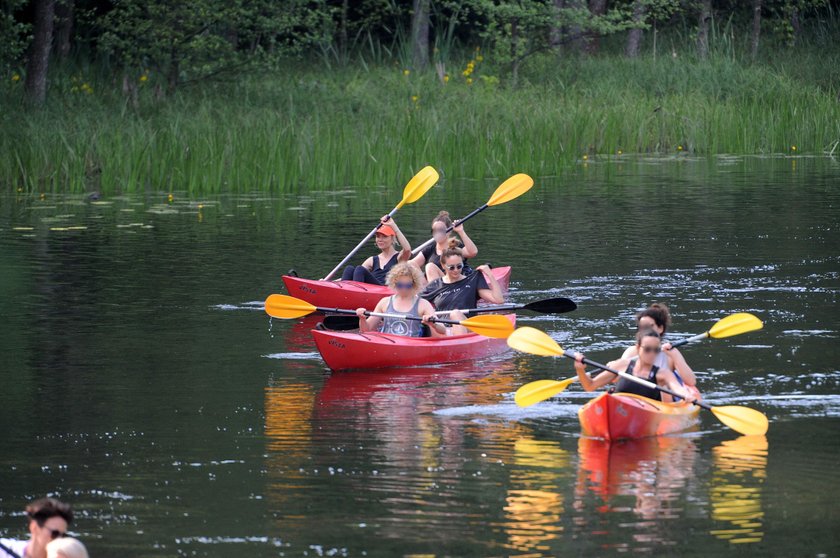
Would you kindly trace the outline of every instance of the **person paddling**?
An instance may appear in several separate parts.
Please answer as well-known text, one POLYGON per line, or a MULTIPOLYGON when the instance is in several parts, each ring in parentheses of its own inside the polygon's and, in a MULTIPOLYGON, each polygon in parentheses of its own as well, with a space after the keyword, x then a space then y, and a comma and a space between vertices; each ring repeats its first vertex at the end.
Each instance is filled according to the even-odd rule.
MULTIPOLYGON (((437 311, 476 308, 478 301, 483 300, 491 303, 500 304, 504 302, 504 298, 501 286, 491 271, 489 266, 485 264, 478 267, 467 276, 464 272, 465 267, 462 250, 451 245, 442 254, 440 260, 446 274, 442 277, 431 281, 426 287, 421 296, 432 303, 437 311)), ((460 335, 468 333, 468 329, 460 325, 453 325, 449 330, 450 335, 460 335)), ((455 311, 450 313, 449 319, 457 321, 464 320, 465 316, 463 312, 455 311)))
POLYGON ((411 255, 411 246, 394 219, 386 215, 381 220, 382 225, 375 234, 375 242, 380 254, 368 258, 359 266, 348 265, 344 270, 341 279, 380 285, 384 285, 386 276, 389 270, 399 262, 408 261, 411 255), (400 251, 396 249, 395 241, 399 243, 400 251))
POLYGON ((456 239, 456 245, 461 248, 465 266, 465 275, 473 272, 466 263, 467 258, 474 258, 478 253, 478 249, 466 232, 463 225, 453 221, 447 211, 442 211, 433 219, 431 230, 433 238, 435 242, 427 246, 413 258, 409 261, 423 271, 427 282, 430 282, 443 276, 445 271, 441 266, 441 258, 444 251, 449 248, 452 240, 456 239), (447 229, 454 224, 453 230, 457 233, 457 237, 447 234, 447 229))
MULTIPOLYGON (((680 383, 696 389, 696 376, 678 349, 672 348, 670 343, 666 342, 662 344, 662 351, 656 355, 655 363, 660 369, 671 370, 680 383)), ((653 303, 636 315, 636 321, 639 330, 648 328, 655 330, 662 338, 671 324, 671 317, 669 309, 665 304, 653 303)), ((639 355, 635 344, 624 351, 622 358, 631 358, 639 355)))
POLYGON ((360 332, 376 331, 398 335, 413 337, 419 337, 423 336, 422 324, 427 324, 430 328, 433 336, 437 334, 442 335, 446 333, 443 325, 431 323, 427 319, 434 316, 434 309, 430 302, 418 296, 422 282, 422 275, 418 269, 407 262, 396 264, 388 273, 386 279, 386 284, 397 294, 382 298, 377 304, 373 312, 379 313, 402 314, 422 319, 422 321, 388 317, 372 316, 366 317, 366 308, 358 308, 356 312, 359 318, 359 326, 360 332))
MULTIPOLYGON (((675 392, 688 401, 696 400, 696 395, 680 384, 677 379, 671 371, 659 368, 655 363, 656 358, 661 352, 661 337, 654 329, 646 328, 638 331, 636 335, 636 349, 638 356, 630 358, 621 358, 607 364, 608 368, 623 370, 628 374, 644 379, 675 392)), ((640 395, 657 401, 672 402, 671 396, 653 388, 640 384, 616 375, 611 372, 603 371, 593 378, 586 374, 583 362, 584 355, 580 353, 575 353, 575 368, 579 380, 585 391, 592 391, 611 383, 616 383, 615 391, 640 395)))

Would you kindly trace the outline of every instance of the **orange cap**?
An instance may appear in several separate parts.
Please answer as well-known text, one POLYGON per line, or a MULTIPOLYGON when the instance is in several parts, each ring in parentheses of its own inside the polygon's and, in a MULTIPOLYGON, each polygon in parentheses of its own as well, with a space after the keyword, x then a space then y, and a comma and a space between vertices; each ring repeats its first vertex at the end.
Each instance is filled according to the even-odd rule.
POLYGON ((396 234, 394 230, 388 225, 382 225, 376 232, 376 234, 380 234, 388 236, 396 236, 396 234))

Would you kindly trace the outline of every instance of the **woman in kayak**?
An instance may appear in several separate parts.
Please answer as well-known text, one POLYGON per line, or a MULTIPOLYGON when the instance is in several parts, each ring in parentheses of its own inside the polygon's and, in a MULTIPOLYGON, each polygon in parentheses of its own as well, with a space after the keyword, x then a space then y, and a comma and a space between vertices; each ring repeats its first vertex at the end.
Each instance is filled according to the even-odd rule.
POLYGON ((386 275, 391 268, 399 262, 408 261, 411 255, 411 246, 394 220, 387 215, 382 218, 380 227, 375 233, 375 242, 380 254, 368 258, 359 266, 350 265, 345 268, 342 275, 342 280, 350 280, 372 284, 381 285, 385 284, 386 275), (400 250, 396 251, 395 240, 400 244, 400 250))
POLYGON ((373 312, 379 313, 400 314, 423 319, 421 320, 408 320, 400 318, 373 316, 366 317, 366 308, 358 308, 356 312, 359 318, 359 332, 378 331, 398 335, 413 337, 423 337, 423 324, 429 325, 433 335, 437 334, 441 335, 445 334, 445 328, 440 324, 430 323, 427 319, 434 316, 434 309, 430 302, 418 296, 422 283, 422 275, 418 269, 407 262, 396 264, 388 273, 386 279, 386 284, 397 294, 382 298, 377 304, 373 312))
MULTIPOLYGON (((647 328, 638 330, 636 337, 636 346, 637 356, 630 358, 624 358, 608 363, 607 367, 617 370, 622 370, 631 375, 644 379, 675 392, 688 401, 694 400, 695 396, 688 389, 681 385, 671 371, 659 368, 655 363, 657 357, 661 352, 661 338, 655 330, 647 328)), ((615 392, 631 393, 657 400, 668 402, 672 400, 671 396, 663 393, 658 390, 619 376, 604 370, 593 378, 586 374, 582 353, 575 353, 575 368, 579 380, 586 391, 592 391, 611 383, 616 383, 615 392)))
MULTIPOLYGON (((478 300, 484 300, 491 303, 500 304, 504 302, 503 292, 497 280, 491 271, 489 266, 485 264, 477 267, 474 271, 468 274, 464 273, 465 266, 462 252, 459 248, 452 246, 443 251, 440 258, 445 273, 443 277, 431 281, 426 287, 421 296, 432 303, 437 311, 467 309, 476 308, 478 300)), ((461 335, 467 333, 467 327, 459 325, 453 325, 449 330, 450 335, 461 335)), ((464 313, 457 311, 449 313, 449 319, 459 321, 466 319, 464 313)))
MULTIPOLYGON (((696 376, 678 349, 672 348, 670 343, 664 342, 662 346, 662 351, 658 353, 654 364, 660 368, 672 371, 679 382, 692 388, 696 388, 696 376)), ((671 317, 669 309, 665 304, 653 303, 636 315, 636 321, 639 330, 649 328, 657 332, 663 338, 668 328, 671 324, 671 317)), ((624 350, 622 358, 632 358, 639 354, 635 345, 624 350)))
POLYGON ((447 211, 440 211, 432 222, 431 230, 434 241, 417 254, 411 261, 419 269, 423 270, 427 281, 430 282, 441 277, 445 274, 440 262, 443 253, 456 237, 447 235, 447 229, 454 224, 453 230, 458 234, 460 241, 457 245, 461 248, 465 266, 465 274, 469 274, 472 270, 466 265, 466 259, 475 257, 478 253, 477 247, 464 230, 463 225, 452 221, 447 211))

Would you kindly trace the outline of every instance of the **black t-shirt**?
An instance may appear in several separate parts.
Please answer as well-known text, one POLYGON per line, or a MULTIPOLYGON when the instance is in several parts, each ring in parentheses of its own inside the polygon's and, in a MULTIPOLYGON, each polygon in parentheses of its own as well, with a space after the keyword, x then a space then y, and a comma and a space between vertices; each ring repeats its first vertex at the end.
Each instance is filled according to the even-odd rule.
POLYGON ((444 283, 442 278, 431 281, 420 295, 432 303, 437 310, 470 309, 476 308, 478 300, 480 300, 479 290, 490 288, 482 272, 476 271, 461 280, 454 283, 444 283))

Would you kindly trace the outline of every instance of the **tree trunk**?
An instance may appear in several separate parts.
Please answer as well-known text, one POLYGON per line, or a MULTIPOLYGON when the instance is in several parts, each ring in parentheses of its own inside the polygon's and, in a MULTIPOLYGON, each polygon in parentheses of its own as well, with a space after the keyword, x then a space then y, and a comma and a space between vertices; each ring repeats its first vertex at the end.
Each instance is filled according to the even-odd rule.
POLYGON ((518 19, 514 17, 511 23, 511 53, 512 63, 511 67, 512 81, 513 86, 516 86, 518 79, 518 69, 521 61, 518 52, 518 19))
POLYGON ((709 32, 709 26, 711 18, 711 8, 712 0, 702 0, 700 3, 700 8, 698 20, 697 52, 699 58, 704 59, 708 58, 709 46, 708 38, 709 32))
POLYGON ((429 0, 413 0, 414 11, 412 19, 412 27, 411 31, 412 43, 412 57, 415 69, 420 70, 425 69, 429 63, 429 0))
MULTIPOLYGON (((570 40, 569 42, 571 50, 575 52, 583 52, 586 47, 586 38, 581 27, 573 24, 568 28, 567 33, 570 40)), ((587 10, 586 0, 566 0, 565 3, 567 8, 575 10, 587 10)))
POLYGON ((36 105, 40 105, 44 103, 46 97, 47 81, 47 74, 52 43, 55 11, 55 0, 35 0, 34 36, 30 47, 26 70, 25 90, 28 101, 36 105))
POLYGON ((753 0, 752 3, 753 14, 751 40, 751 57, 754 61, 758 55, 761 25, 761 13, 763 0, 753 0))
POLYGON ((792 47, 796 45, 801 29, 800 16, 800 12, 798 6, 792 6, 790 22, 791 23, 792 35, 790 41, 790 46, 792 47))
POLYGON ((625 51, 626 56, 633 59, 639 55, 643 33, 643 29, 640 27, 644 20, 647 8, 644 0, 635 0, 633 4, 633 23, 639 26, 629 29, 625 51))
POLYGON ((55 33, 54 46, 55 52, 60 60, 64 60, 68 58, 71 47, 72 38, 74 26, 74 0, 57 0, 55 7, 55 12, 57 29, 55 33))
POLYGON ((346 61, 347 57, 348 41, 348 22, 349 0, 343 0, 342 4, 340 21, 339 44, 339 50, 342 62, 346 61))
MULTIPOLYGON (((589 31, 586 35, 584 46, 584 51, 591 56, 598 53, 600 45, 600 35, 596 32, 589 31)), ((593 18, 597 19, 603 16, 606 12, 607 0, 589 0, 589 10, 593 18)))

